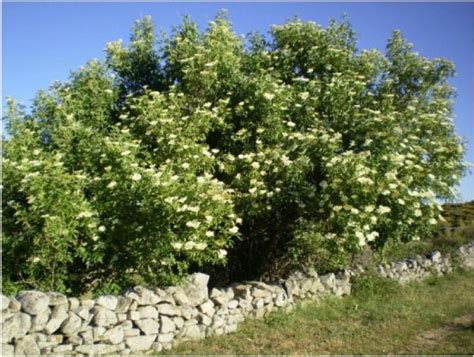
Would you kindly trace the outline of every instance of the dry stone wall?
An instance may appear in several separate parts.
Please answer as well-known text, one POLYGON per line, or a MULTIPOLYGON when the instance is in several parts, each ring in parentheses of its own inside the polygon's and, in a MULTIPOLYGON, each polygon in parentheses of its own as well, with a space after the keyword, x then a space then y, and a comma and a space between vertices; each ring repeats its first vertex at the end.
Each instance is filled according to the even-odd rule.
MULTIPOLYGON (((2 355, 75 354, 87 355, 108 354, 134 354, 168 349, 181 341, 202 339, 208 336, 221 335, 235 332, 239 323, 248 318, 260 318, 276 309, 291 310, 297 300, 318 298, 329 295, 341 296, 351 294, 350 276, 365 273, 363 268, 318 276, 316 271, 296 272, 284 280, 269 284, 256 281, 235 284, 226 288, 208 290, 209 276, 201 273, 192 274, 182 286, 163 289, 151 289, 139 286, 129 290, 120 296, 104 295, 94 300, 70 298, 55 292, 23 291, 15 297, 1 296, 2 310, 2 355)), ((448 273, 451 269, 451 260, 437 252, 425 257, 420 256, 384 266, 379 266, 377 270, 382 276, 404 282, 422 278, 433 273, 448 273)), ((474 242, 460 248, 458 256, 461 263, 469 267, 474 267, 474 242)))

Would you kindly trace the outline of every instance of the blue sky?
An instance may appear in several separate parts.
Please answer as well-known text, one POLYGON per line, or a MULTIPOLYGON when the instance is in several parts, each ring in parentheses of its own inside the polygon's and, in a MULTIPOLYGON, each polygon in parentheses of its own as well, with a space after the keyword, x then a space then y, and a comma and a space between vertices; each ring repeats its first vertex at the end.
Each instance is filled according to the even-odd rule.
MULTIPOLYGON (((457 132, 468 141, 466 160, 474 164, 474 3, 7 3, 3 2, 3 68, 2 99, 11 95, 28 107, 37 90, 46 88, 55 80, 66 80, 71 70, 76 69, 92 58, 103 58, 105 43, 119 38, 128 39, 131 26, 135 20, 146 15, 152 16, 158 30, 169 31, 181 21, 182 16, 188 14, 204 28, 220 9, 227 9, 236 32, 242 35, 254 30, 266 33, 272 24, 279 24, 296 15, 305 20, 312 20, 326 26, 330 18, 339 19, 345 12, 357 33, 358 49, 377 48, 383 50, 392 31, 398 28, 415 46, 415 50, 428 58, 439 57, 448 58, 456 64, 457 76, 450 81, 457 90, 455 109, 455 120, 457 132)), ((461 185, 462 200, 474 200, 474 175, 468 172, 461 185)))

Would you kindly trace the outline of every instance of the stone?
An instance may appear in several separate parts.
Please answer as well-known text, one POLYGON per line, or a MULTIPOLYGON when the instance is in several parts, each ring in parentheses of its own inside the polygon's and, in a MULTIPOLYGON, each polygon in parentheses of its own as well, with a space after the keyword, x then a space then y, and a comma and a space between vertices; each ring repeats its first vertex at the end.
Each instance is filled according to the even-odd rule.
POLYGON ((162 351, 163 350, 163 346, 162 344, 158 342, 154 342, 151 347, 154 352, 158 353, 162 351))
POLYGON ((1 352, 2 355, 14 355, 14 346, 9 344, 2 343, 2 347, 1 352))
POLYGON ((187 283, 183 286, 183 290, 189 301, 189 306, 197 306, 205 302, 208 298, 208 290, 207 286, 209 279, 209 275, 201 273, 195 273, 187 277, 187 283))
POLYGON ((288 301, 287 297, 285 293, 281 293, 277 295, 274 302, 277 307, 282 307, 286 306, 288 301))
POLYGON ((76 346, 78 345, 82 345, 83 343, 83 341, 81 337, 77 335, 71 335, 67 336, 67 342, 76 346))
POLYGON ((137 310, 138 306, 138 302, 136 300, 132 300, 132 301, 128 309, 129 311, 133 311, 137 310))
POLYGON ((129 320, 126 320, 122 322, 117 326, 121 326, 123 329, 124 330, 132 329, 134 325, 133 326, 133 322, 129 320))
POLYGON ((53 348, 57 346, 58 344, 56 342, 48 341, 36 341, 37 345, 40 350, 48 349, 49 348, 53 348))
POLYGON ((157 341, 161 343, 167 343, 172 342, 174 338, 174 334, 172 333, 168 333, 166 334, 162 334, 158 335, 157 341))
POLYGON ((117 301, 117 305, 115 311, 118 313, 126 313, 128 310, 133 300, 125 296, 120 296, 117 301))
POLYGON ((15 341, 15 355, 39 355, 40 353, 40 349, 37 344, 33 336, 26 336, 22 338, 15 341))
POLYGON ((89 320, 91 316, 90 312, 88 308, 85 308, 81 306, 82 307, 80 307, 74 311, 81 319, 85 320, 89 320))
POLYGON ((314 284, 314 280, 317 280, 319 283, 319 279, 303 279, 302 283, 301 284, 301 288, 302 294, 305 294, 309 292, 312 288, 314 284))
POLYGON ((227 334, 232 333, 236 331, 237 329, 237 324, 230 324, 232 325, 227 325, 224 327, 226 335, 227 334))
POLYGON ((8 320, 3 324, 2 335, 2 343, 9 343, 13 338, 18 339, 26 335, 30 329, 31 325, 31 319, 29 315, 21 312, 18 312, 13 315, 13 317, 8 320))
POLYGON ((252 311, 252 316, 256 318, 257 319, 263 318, 265 314, 265 310, 262 308, 258 309, 252 311))
POLYGON ((198 306, 198 309, 204 314, 210 317, 211 317, 215 314, 214 303, 211 301, 213 300, 207 300, 207 301, 198 306))
POLYGON ((10 300, 9 308, 10 312, 15 313, 20 311, 21 309, 21 304, 18 300, 13 297, 11 297, 10 300))
POLYGON ((56 292, 46 292, 45 294, 48 296, 49 300, 49 306, 54 306, 68 303, 67 297, 64 295, 60 293, 56 292))
POLYGON ((190 302, 187 296, 181 288, 179 288, 174 292, 173 297, 174 299, 178 305, 189 305, 190 303, 190 302))
POLYGON ((65 336, 57 334, 55 335, 51 335, 47 336, 47 341, 51 342, 55 342, 57 344, 61 344, 63 341, 65 336))
POLYGON ((240 308, 245 311, 249 311, 252 310, 252 300, 245 299, 241 298, 239 298, 238 301, 240 308))
POLYGON ((161 344, 163 348, 163 350, 169 350, 173 348, 173 344, 172 342, 168 343, 164 343, 165 342, 161 343, 161 344))
POLYGON ((113 344, 118 344, 122 342, 124 338, 124 332, 122 327, 121 326, 117 326, 108 330, 101 336, 101 340, 108 343, 113 344))
POLYGON ((94 342, 93 331, 94 330, 90 329, 79 333, 79 335, 82 339, 85 344, 90 344, 94 342))
POLYGON ((176 316, 180 315, 179 310, 176 306, 168 303, 162 303, 164 304, 159 304, 156 306, 160 315, 175 316, 176 316))
POLYGON ((140 330, 136 328, 131 328, 133 329, 124 330, 124 337, 130 337, 139 336, 140 334, 140 330))
POLYGON ((127 314, 123 313, 119 313, 118 312, 117 317, 118 322, 122 322, 126 320, 127 320, 127 314))
POLYGON ((183 305, 185 306, 181 306, 177 307, 179 310, 179 315, 183 317, 184 319, 188 320, 193 318, 198 315, 196 314, 198 313, 197 309, 193 308, 194 307, 183 305))
POLYGON ((227 305, 227 308, 231 309, 235 309, 239 305, 239 301, 235 299, 231 300, 230 300, 227 305))
POLYGON ((270 291, 262 289, 254 288, 252 288, 251 291, 251 295, 256 298, 262 298, 266 299, 267 298, 271 298, 272 293, 270 291))
POLYGON ((436 252, 432 252, 430 256, 431 261, 434 263, 440 262, 442 258, 442 254, 438 251, 434 251, 436 252))
POLYGON ((117 323, 117 318, 116 314, 112 311, 102 307, 97 307, 97 305, 94 309, 94 316, 93 321, 96 326, 108 326, 113 325, 117 323))
POLYGON ((102 295, 104 296, 100 296, 96 301, 96 305, 101 306, 109 310, 115 311, 114 310, 116 309, 118 302, 118 301, 117 297, 109 295, 102 295))
POLYGON ((137 327, 146 335, 151 335, 155 334, 156 335, 159 331, 160 324, 156 321, 152 319, 140 319, 142 320, 137 320, 134 322, 137 327))
POLYGON ((395 269, 398 273, 402 273, 406 271, 408 271, 408 266, 406 262, 402 261, 395 264, 395 269))
POLYGON ((158 304, 161 300, 157 295, 150 290, 142 286, 137 286, 131 291, 126 293, 125 296, 135 300, 138 302, 138 305, 154 305, 158 304))
POLYGON ((184 325, 184 319, 182 317, 176 316, 178 317, 173 317, 172 320, 174 323, 177 329, 181 329, 184 325))
POLYGON ((141 319, 151 318, 152 319, 158 319, 158 311, 155 307, 151 306, 139 306, 137 310, 141 319))
POLYGON ((52 351, 55 353, 60 353, 69 352, 73 351, 74 345, 70 344, 63 344, 56 347, 54 347, 52 351))
POLYGON ((101 337, 102 337, 106 330, 106 328, 102 326, 96 326, 98 327, 94 327, 92 331, 93 331, 93 337, 94 341, 100 341, 101 337))
POLYGON ((172 319, 164 315, 160 317, 160 323, 161 329, 160 327, 160 332, 164 334, 168 333, 173 332, 175 331, 176 327, 172 319))
POLYGON ((263 308, 264 304, 265 306, 265 301, 262 299, 256 299, 253 301, 253 305, 255 309, 259 309, 263 308))
POLYGON ((217 336, 221 336, 225 334, 225 330, 224 327, 222 327, 214 329, 214 334, 217 336))
POLYGON ((78 353, 90 355, 94 355, 109 354, 113 353, 117 351, 117 346, 113 345, 103 344, 85 344, 76 347, 74 352, 78 353))
POLYGON ((215 288, 213 288, 209 296, 215 304, 220 305, 224 305, 230 300, 227 294, 225 294, 225 292, 215 288))
POLYGON ((206 326, 207 326, 211 325, 212 321, 212 318, 204 314, 200 313, 199 313, 198 317, 198 321, 202 324, 206 326))
POLYGON ((6 296, 2 294, 1 295, 1 307, 2 311, 4 311, 8 309, 10 303, 10 299, 6 296))
POLYGON ((84 299, 80 300, 80 306, 81 308, 91 310, 95 305, 95 301, 91 299, 84 299))
POLYGON ((35 341, 38 342, 44 342, 48 340, 48 336, 42 333, 35 332, 37 333, 29 333, 30 336, 34 337, 35 341))
POLYGON ((21 291, 16 298, 21 305, 21 309, 25 312, 31 315, 36 315, 43 312, 48 309, 49 299, 47 295, 41 292, 35 291, 21 291))
POLYGON ((45 328, 48 321, 51 313, 51 309, 47 307, 47 309, 36 315, 32 317, 31 323, 30 332, 37 332, 41 331, 45 328))
POLYGON ((78 331, 81 326, 82 322, 81 318, 74 313, 69 311, 68 316, 61 326, 61 332, 66 335, 72 335, 78 331))
POLYGON ((150 350, 152 345, 156 338, 156 335, 144 335, 146 336, 141 336, 129 337, 125 338, 125 343, 128 348, 130 348, 130 351, 133 352, 145 351, 150 350))
POLYGON ((211 324, 211 327, 215 329, 220 327, 224 325, 225 323, 224 319, 221 317, 217 315, 215 315, 211 324))
POLYGON ((190 319, 192 320, 188 320, 184 322, 184 326, 191 326, 196 325, 198 324, 198 320, 196 319, 190 319))
POLYGON ((2 312, 1 315, 1 321, 2 325, 6 321, 13 317, 14 313, 8 312, 7 311, 9 310, 2 312))
POLYGON ((128 319, 133 321, 141 319, 140 318, 140 313, 137 311, 133 311, 133 310, 128 312, 128 319))
POLYGON ((220 315, 221 316, 229 314, 229 309, 225 306, 221 306, 223 307, 219 307, 216 311, 216 315, 220 315))
POLYGON ((74 310, 80 307, 80 302, 78 298, 68 298, 69 308, 69 310, 74 310))
POLYGON ((184 337, 195 340, 195 339, 199 339, 203 336, 202 335, 201 331, 197 325, 192 325, 184 327, 183 333, 183 337, 184 337))
POLYGON ((327 289, 332 289, 335 285, 335 277, 334 273, 330 273, 325 275, 320 276, 320 280, 323 286, 327 289))

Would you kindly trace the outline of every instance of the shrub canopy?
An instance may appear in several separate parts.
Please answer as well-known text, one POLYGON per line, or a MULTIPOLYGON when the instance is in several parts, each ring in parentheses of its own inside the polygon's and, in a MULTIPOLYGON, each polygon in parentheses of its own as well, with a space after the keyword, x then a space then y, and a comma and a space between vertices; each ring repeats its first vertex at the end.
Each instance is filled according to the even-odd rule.
POLYGON ((315 262, 326 267, 336 267, 367 245, 377 249, 394 242, 405 242, 427 236, 441 218, 439 200, 451 198, 464 168, 462 142, 452 129, 452 89, 446 80, 453 74, 453 65, 445 59, 429 60, 412 51, 412 46, 396 30, 389 40, 385 54, 377 50, 357 51, 354 33, 347 21, 333 22, 326 28, 296 19, 272 28, 267 38, 255 32, 243 39, 234 33, 225 15, 219 14, 203 33, 189 17, 169 36, 156 37, 150 17, 136 22, 128 46, 119 41, 107 44, 105 61, 92 61, 71 74, 70 80, 39 92, 29 114, 11 99, 5 118, 9 136, 4 141, 3 164, 3 280, 6 290, 27 287, 73 292, 86 290, 111 291, 137 282, 167 284, 192 270, 223 266, 215 270, 233 278, 250 278, 278 264, 315 262))

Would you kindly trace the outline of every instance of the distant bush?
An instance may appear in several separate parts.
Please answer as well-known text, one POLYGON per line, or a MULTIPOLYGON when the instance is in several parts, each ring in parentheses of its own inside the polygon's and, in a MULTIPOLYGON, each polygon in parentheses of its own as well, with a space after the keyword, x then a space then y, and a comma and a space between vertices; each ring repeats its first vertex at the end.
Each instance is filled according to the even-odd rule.
POLYGON ((293 21, 272 28, 270 38, 254 33, 245 40, 233 33, 229 21, 221 13, 203 33, 188 17, 170 36, 157 40, 150 17, 136 22, 128 47, 120 41, 107 44, 106 62, 93 61, 72 74, 69 82, 56 83, 46 92, 40 91, 29 114, 10 99, 6 120, 9 136, 4 140, 3 169, 3 277, 6 288, 29 287, 67 291, 95 289, 110 290, 138 282, 169 283, 191 270, 227 266, 220 271, 235 278, 250 277, 283 260, 330 262, 336 266, 366 245, 381 249, 388 241, 411 241, 429 233, 441 217, 437 198, 450 198, 463 170, 463 146, 452 125, 452 91, 446 79, 453 74, 453 64, 443 59, 429 60, 416 54, 397 31, 389 41, 386 55, 376 50, 357 52, 353 30, 347 22, 333 22, 325 29, 311 22, 293 21))

